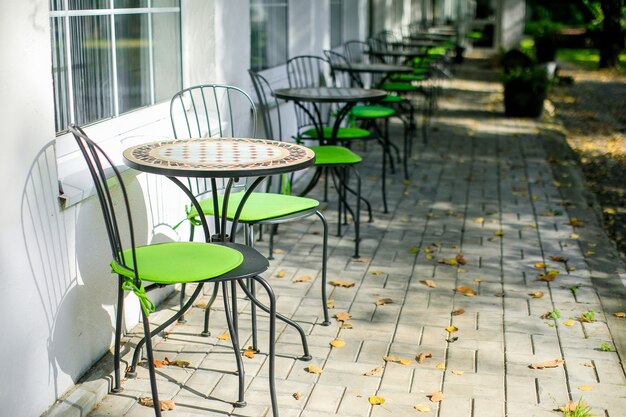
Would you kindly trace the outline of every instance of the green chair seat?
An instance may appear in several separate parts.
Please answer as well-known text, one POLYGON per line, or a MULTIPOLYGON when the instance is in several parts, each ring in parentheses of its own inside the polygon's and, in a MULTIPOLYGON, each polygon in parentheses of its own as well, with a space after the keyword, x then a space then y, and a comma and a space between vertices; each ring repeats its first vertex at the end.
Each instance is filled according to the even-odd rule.
POLYGON ((372 118, 384 118, 392 116, 396 113, 394 109, 385 106, 371 105, 362 105, 360 106, 354 106, 350 111, 350 115, 357 118, 371 119, 372 118))
POLYGON ((405 99, 399 96, 391 94, 389 94, 382 100, 380 101, 383 103, 389 103, 393 104, 396 103, 403 102, 405 99))
MULTIPOLYGON (((337 139, 341 140, 354 139, 364 139, 370 137, 371 134, 368 130, 354 127, 342 127, 338 129, 337 135, 337 139)), ((317 129, 312 128, 302 133, 303 136, 309 138, 318 139, 317 129)), ((323 129, 324 139, 328 139, 332 138, 333 127, 324 127, 323 129)))
POLYGON ((386 91, 393 91, 404 92, 415 91, 419 88, 418 87, 411 85, 413 84, 402 82, 388 82, 390 83, 385 83, 382 85, 382 89, 386 91))
MULTIPOLYGON (((243 208, 239 219, 244 222, 256 222, 281 217, 300 212, 316 208, 319 206, 319 202, 313 199, 283 194, 272 193, 252 192, 243 208)), ((244 195, 244 192, 231 193, 228 201, 227 218, 232 220, 244 195)), ((208 198, 200 201, 200 205, 204 215, 214 215, 213 198, 208 198)), ((193 218, 197 217, 197 212, 194 207, 188 214, 188 218, 193 218)), ((222 194, 218 198, 220 212, 221 211, 223 199, 222 194)))
MULTIPOLYGON (((170 242, 136 247, 136 254, 138 265, 139 278, 144 281, 162 284, 188 283, 206 280, 220 276, 234 269, 243 263, 244 257, 240 252, 229 247, 198 242, 170 242)), ((126 249, 122 253, 128 268, 121 265, 114 260, 110 265, 114 273, 133 279, 135 275, 131 249, 126 249)))
POLYGON ((342 146, 327 145, 325 146, 312 146, 308 148, 313 150, 315 154, 315 165, 319 166, 328 165, 337 165, 356 164, 362 161, 361 157, 347 148, 342 146))
POLYGON ((425 74, 417 74, 413 73, 415 74, 397 74, 392 77, 392 80, 397 81, 403 81, 407 82, 418 81, 423 81, 427 78, 425 74))

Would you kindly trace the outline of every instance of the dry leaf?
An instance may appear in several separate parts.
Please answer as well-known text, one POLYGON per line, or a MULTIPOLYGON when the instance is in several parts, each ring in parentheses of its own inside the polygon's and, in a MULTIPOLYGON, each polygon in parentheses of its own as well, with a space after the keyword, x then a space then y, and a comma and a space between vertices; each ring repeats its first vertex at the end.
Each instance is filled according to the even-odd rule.
POLYGON ((466 296, 471 297, 475 296, 476 294, 476 292, 471 288, 467 286, 460 286, 455 289, 455 291, 461 293, 466 296))
POLYGON ((566 263, 568 262, 568 258, 567 258, 560 256, 550 256, 549 258, 550 260, 555 262, 566 263))
POLYGON ((377 276, 381 276, 385 274, 385 272, 380 270, 378 270, 370 272, 370 275, 377 276))
POLYGON ((467 263, 466 259, 464 258, 464 254, 461 252, 460 252, 456 255, 455 260, 456 260, 458 264, 462 265, 466 265, 467 263))
POLYGON ((564 322, 563 321, 563 325, 568 326, 570 327, 575 325, 576 323, 576 322, 572 320, 568 320, 564 322))
POLYGON ((540 291, 536 291, 538 292, 532 292, 528 294, 533 298, 542 298, 544 295, 544 293, 540 291))
POLYGON ((382 305, 389 304, 393 303, 393 300, 390 298, 385 298, 377 300, 375 304, 378 305, 382 305))
POLYGON ((482 217, 478 217, 473 219, 473 222, 479 224, 483 224, 484 222, 484 218, 482 217))
POLYGON ((445 369, 445 364, 443 363, 438 363, 436 366, 437 369, 445 369))
POLYGON ((587 367, 591 368, 595 368, 594 364, 591 362, 584 362, 586 363, 581 363, 581 365, 587 367))
POLYGON ((455 316, 461 315, 465 313, 465 310, 461 308, 459 309, 453 310, 451 314, 455 316))
POLYGON ((451 325, 446 327, 446 331, 449 333, 452 333, 458 331, 458 328, 455 326, 454 326, 451 325))
POLYGON ((483 282, 482 281, 482 279, 478 278, 475 278, 473 281, 477 283, 483 282))
POLYGON ((441 402, 444 398, 444 397, 443 393, 439 391, 440 392, 434 392, 428 397, 430 397, 430 401, 436 403, 441 402))
POLYGON ((225 331, 220 335, 217 338, 220 340, 229 340, 230 338, 230 337, 229 333, 225 331))
MULTIPOLYGON (((160 400, 159 403, 161 411, 173 410, 175 409, 175 405, 174 401, 170 400, 160 400)), ((152 398, 150 397, 142 397, 137 401, 142 405, 148 407, 154 407, 154 402, 152 398)))
POLYGON ((282 254, 284 251, 282 249, 278 248, 274 248, 272 251, 273 254, 282 254))
POLYGON ((390 355, 386 355, 388 356, 383 356, 383 360, 386 362, 398 363, 404 365, 409 365, 411 362, 411 360, 407 359, 402 359, 395 357, 397 356, 390 355))
POLYGON ((326 303, 328 308, 330 308, 331 309, 335 307, 334 301, 335 303, 334 299, 328 299, 326 303))
POLYGON ((341 325, 341 329, 352 329, 353 327, 352 323, 346 322, 345 322, 341 325))
POLYGON ((582 391, 590 391, 594 388, 592 386, 586 385, 580 385, 582 386, 578 386, 578 389, 582 391))
POLYGON ((418 254, 420 251, 420 247, 415 246, 408 248, 408 252, 412 254, 418 254))
POLYGON ((188 361, 184 360, 177 360, 171 361, 166 357, 163 362, 164 365, 181 367, 182 368, 186 368, 190 366, 192 364, 188 361))
POLYGON ((253 359, 256 353, 257 353, 256 350, 253 349, 252 346, 248 346, 248 347, 242 354, 242 356, 244 356, 248 358, 253 359))
POLYGON ((532 369, 541 369, 554 368, 558 367, 564 363, 565 362, 561 359, 552 359, 554 360, 543 361, 545 362, 535 363, 528 366, 532 369))
POLYGON ((458 265, 458 261, 454 258, 450 259, 439 259, 437 262, 440 264, 442 264, 454 266, 458 265))
POLYGON ((436 283, 432 280, 423 280, 419 282, 421 282, 427 286, 431 288, 436 288, 436 283))
POLYGON ((614 313, 614 316, 618 318, 626 318, 626 312, 618 312, 614 313))
POLYGON ((505 235, 505 232, 501 231, 497 231, 494 234, 495 236, 499 236, 500 237, 505 235))
POLYGON ((352 316, 350 313, 346 312, 339 312, 337 313, 336 313, 334 317, 335 317, 337 321, 341 322, 345 322, 351 318, 352 316))
POLYGON ((468 272, 467 270, 462 268, 458 268, 457 271, 459 273, 464 273, 468 272))
POLYGON ((275 274, 275 277, 280 278, 284 278, 286 274, 285 271, 281 270, 279 271, 275 274))
POLYGON ((373 376, 383 371, 385 367, 384 365, 381 365, 368 371, 363 374, 365 376, 373 376))
POLYGON ((207 305, 207 303, 203 301, 199 301, 193 305, 193 307, 202 309, 206 309, 207 305))
POLYGON ((464 371, 460 370, 452 370, 451 373, 455 375, 460 376, 464 374, 464 371))
POLYGON ((587 404, 580 402, 568 401, 565 406, 559 407, 559 410, 563 412, 563 413, 568 412, 572 412, 576 410, 579 406, 582 408, 586 408, 587 404))
POLYGON ((309 282, 313 280, 313 277, 310 275, 302 275, 298 277, 297 277, 292 280, 292 282, 296 283, 305 282, 309 282))
POLYGON ((380 405, 384 403, 385 401, 386 400, 382 397, 378 396, 370 396, 368 400, 370 404, 375 405, 380 405))
POLYGON ((333 348, 341 348, 345 346, 346 344, 346 342, 337 338, 329 343, 333 348))
POLYGON ((540 281, 546 282, 550 282, 554 281, 557 275, 551 274, 546 274, 542 273, 537 276, 537 279, 540 281))
POLYGON ((431 254, 428 254, 425 256, 427 260, 433 260, 434 258, 435 257, 431 254))
POLYGON ((165 365, 165 361, 161 361, 159 360, 153 359, 153 363, 155 368, 160 368, 164 366, 165 365))
POLYGON ((399 359, 398 362, 399 364, 404 365, 408 365, 412 362, 411 361, 410 359, 399 359))
POLYGON ((361 258, 357 258, 353 259, 353 262, 362 263, 369 263, 371 259, 372 258, 363 257, 361 258))
POLYGON ((568 224, 574 227, 584 227, 584 225, 583 221, 577 218, 573 217, 572 217, 569 222, 568 224))
POLYGON ((302 397, 302 393, 300 392, 296 392, 292 394, 292 395, 294 399, 299 401, 302 397))
POLYGON ((428 352, 423 352, 425 353, 419 353, 416 357, 418 364, 422 364, 428 358, 432 358, 432 354, 428 352))
POLYGON ((570 238, 573 239, 578 239, 580 238, 579 234, 575 233, 571 233, 573 234, 570 234, 570 238))
POLYGON ((418 405, 414 406, 414 409, 421 412, 431 412, 431 408, 429 406, 425 405, 418 405))
POLYGON ((544 263, 536 263, 534 266, 535 268, 540 269, 546 268, 547 265, 544 263))
POLYGON ((304 369, 309 373, 317 374, 318 375, 322 373, 323 371, 322 369, 317 366, 313 364, 309 365, 304 369))
POLYGON ((355 282, 342 280, 334 280, 329 282, 330 285, 337 287, 350 288, 355 286, 355 282))

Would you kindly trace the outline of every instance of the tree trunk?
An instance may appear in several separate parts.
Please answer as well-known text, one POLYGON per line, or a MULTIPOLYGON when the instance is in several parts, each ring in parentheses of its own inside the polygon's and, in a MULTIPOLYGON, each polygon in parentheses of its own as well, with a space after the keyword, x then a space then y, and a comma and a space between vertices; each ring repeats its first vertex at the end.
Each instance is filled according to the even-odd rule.
POLYGON ((601 6, 604 17, 602 31, 600 35, 600 68, 613 68, 618 66, 619 53, 620 53, 623 35, 620 24, 620 17, 622 0, 601 0, 601 6))

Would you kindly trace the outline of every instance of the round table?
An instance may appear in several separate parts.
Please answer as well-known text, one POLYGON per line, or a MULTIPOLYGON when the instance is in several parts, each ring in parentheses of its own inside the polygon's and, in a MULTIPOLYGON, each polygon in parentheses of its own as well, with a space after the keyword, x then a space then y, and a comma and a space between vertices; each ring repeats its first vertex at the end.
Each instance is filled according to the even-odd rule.
POLYGON ((332 66, 334 71, 343 71, 348 72, 356 83, 363 85, 363 81, 357 76, 355 74, 369 73, 372 74, 383 74, 382 78, 375 85, 382 85, 391 75, 403 73, 403 74, 412 73, 413 68, 409 66, 379 63, 352 63, 348 64, 340 64, 332 66))
POLYGON ((414 49, 389 49, 387 50, 372 50, 368 51, 369 54, 375 56, 382 58, 388 57, 396 60, 400 59, 409 60, 416 58, 422 58, 428 55, 422 51, 418 51, 414 49))
POLYGON ((215 234, 211 236, 205 216, 200 217, 207 241, 225 241, 229 236, 226 232, 226 215, 219 219, 218 213, 227 213, 228 197, 233 185, 239 178, 250 177, 258 177, 246 191, 232 221, 230 239, 233 243, 239 217, 248 196, 266 176, 296 171, 314 165, 315 154, 308 148, 295 144, 271 140, 246 138, 193 138, 183 139, 164 140, 137 145, 124 150, 123 155, 125 164, 134 169, 144 172, 166 176, 180 187, 190 199, 198 213, 203 213, 199 203, 189 188, 184 185, 177 177, 210 178, 215 211, 215 234), (218 211, 218 194, 216 178, 229 178, 228 184, 225 189, 222 210, 218 211))

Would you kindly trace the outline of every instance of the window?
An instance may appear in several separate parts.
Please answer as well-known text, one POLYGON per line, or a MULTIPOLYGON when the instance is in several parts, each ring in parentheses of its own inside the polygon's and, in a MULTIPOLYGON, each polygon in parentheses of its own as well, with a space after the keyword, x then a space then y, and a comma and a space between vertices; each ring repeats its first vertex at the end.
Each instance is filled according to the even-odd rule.
POLYGON ((342 0, 330 0, 330 36, 331 48, 339 47, 343 42, 343 25, 342 0))
POLYGON ((250 65, 253 70, 261 70, 277 66, 285 63, 288 56, 288 0, 251 0, 250 5, 251 37, 251 46, 250 65))
POLYGON ((55 113, 55 124, 57 132, 65 130, 70 121, 82 125, 117 116, 123 113, 168 99, 182 87, 180 9, 180 0, 50 0, 50 8, 52 51, 52 68, 54 87, 55 113))

